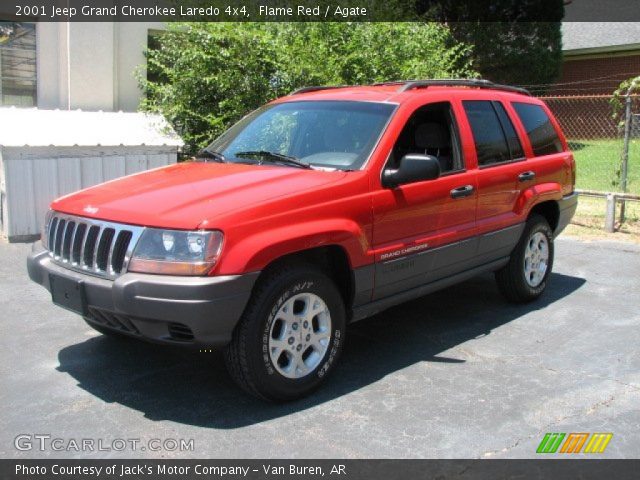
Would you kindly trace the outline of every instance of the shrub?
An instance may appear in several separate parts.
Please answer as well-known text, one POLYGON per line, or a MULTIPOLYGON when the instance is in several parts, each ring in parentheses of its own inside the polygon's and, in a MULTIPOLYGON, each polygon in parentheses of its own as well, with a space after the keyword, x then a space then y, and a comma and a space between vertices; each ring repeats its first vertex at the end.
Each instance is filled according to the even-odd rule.
POLYGON ((321 85, 358 84, 413 78, 473 77, 477 73, 471 68, 470 47, 453 39, 446 25, 433 23, 170 23, 169 30, 157 36, 147 52, 147 74, 139 79, 147 96, 140 106, 145 110, 163 113, 185 140, 185 153, 192 154, 250 111, 267 102, 302 86, 321 85))

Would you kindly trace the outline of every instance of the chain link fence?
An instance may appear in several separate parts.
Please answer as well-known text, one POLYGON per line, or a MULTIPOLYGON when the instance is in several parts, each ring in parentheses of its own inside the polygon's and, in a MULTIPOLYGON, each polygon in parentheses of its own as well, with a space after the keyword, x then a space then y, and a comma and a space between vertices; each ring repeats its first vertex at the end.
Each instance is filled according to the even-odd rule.
POLYGON ((628 197, 640 196, 640 96, 636 95, 631 96, 631 108, 626 177, 626 188, 624 188, 622 161, 625 147, 624 136, 626 117, 624 107, 625 97, 621 98, 622 110, 615 119, 611 95, 594 95, 590 96, 564 96, 540 97, 551 109, 561 126, 576 160, 577 168, 576 188, 590 195, 581 199, 578 217, 593 217, 590 223, 597 222, 608 229, 617 228, 624 222, 640 222, 640 202, 625 199, 621 194, 624 190, 628 197), (613 193, 613 220, 607 217, 606 193, 613 193), (619 221, 616 227, 610 227, 617 217, 619 221))

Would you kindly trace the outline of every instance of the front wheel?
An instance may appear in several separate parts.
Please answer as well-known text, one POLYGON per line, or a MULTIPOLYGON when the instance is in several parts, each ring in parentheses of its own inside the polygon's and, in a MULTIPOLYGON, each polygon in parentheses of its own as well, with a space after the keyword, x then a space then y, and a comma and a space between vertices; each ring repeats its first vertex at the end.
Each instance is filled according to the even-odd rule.
POLYGON ((261 398, 272 401, 292 400, 308 394, 320 385, 337 361, 344 342, 346 317, 344 303, 340 294, 334 283, 324 272, 312 265, 292 265, 277 268, 260 280, 227 348, 225 357, 228 370, 236 382, 246 391, 261 398))
POLYGON ((528 220, 520 240, 512 253, 508 264, 496 272, 496 280, 501 292, 510 302, 527 302, 538 298, 545 290, 553 266, 554 254, 553 233, 546 219, 540 215, 534 214, 528 220))

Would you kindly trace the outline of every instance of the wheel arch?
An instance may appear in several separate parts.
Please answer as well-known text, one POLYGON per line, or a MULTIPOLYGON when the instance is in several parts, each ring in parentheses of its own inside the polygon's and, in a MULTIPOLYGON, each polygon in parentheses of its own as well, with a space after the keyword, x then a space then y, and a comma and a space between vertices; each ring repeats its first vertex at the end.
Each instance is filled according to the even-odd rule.
POLYGON ((535 214, 539 214, 546 219, 554 233, 558 227, 560 212, 558 202, 554 200, 547 200, 534 205, 529 212, 528 217, 530 217, 535 214))
POLYGON ((532 186, 521 192, 519 197, 516 203, 515 212, 524 219, 530 218, 534 214, 538 214, 542 216, 546 219, 555 234, 559 225, 560 215, 560 211, 558 201, 562 199, 562 187, 559 183, 551 182, 546 182, 532 186))
POLYGON ((270 272, 284 264, 295 262, 314 265, 324 271, 335 283, 342 296, 346 309, 350 310, 355 294, 355 277, 348 253, 343 246, 336 244, 329 244, 289 253, 281 256, 271 261, 262 271, 256 283, 269 274, 270 272))

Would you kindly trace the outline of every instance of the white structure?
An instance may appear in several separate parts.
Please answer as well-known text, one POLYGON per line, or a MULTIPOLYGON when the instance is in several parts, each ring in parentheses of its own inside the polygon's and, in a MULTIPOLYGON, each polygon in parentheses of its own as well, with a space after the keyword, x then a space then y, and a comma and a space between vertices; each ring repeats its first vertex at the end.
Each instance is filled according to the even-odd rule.
POLYGON ((0 230, 11 241, 30 241, 37 239, 49 204, 53 199, 71 192, 126 175, 176 162, 178 149, 184 143, 161 116, 138 113, 114 113, 9 108, 0 108, 0 195, 1 201, 0 230))
POLYGON ((2 9, 0 5, 0 105, 34 107, 45 109, 81 109, 91 111, 136 111, 140 102, 142 93, 138 86, 136 71, 147 64, 144 54, 150 33, 163 29, 163 24, 158 22, 45 22, 39 23, 17 22, 2 22, 2 9))

